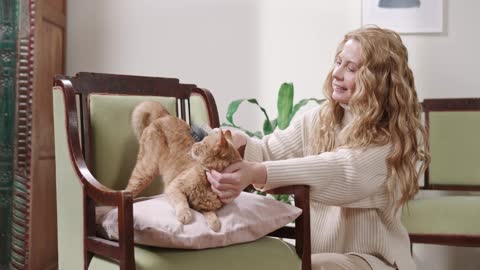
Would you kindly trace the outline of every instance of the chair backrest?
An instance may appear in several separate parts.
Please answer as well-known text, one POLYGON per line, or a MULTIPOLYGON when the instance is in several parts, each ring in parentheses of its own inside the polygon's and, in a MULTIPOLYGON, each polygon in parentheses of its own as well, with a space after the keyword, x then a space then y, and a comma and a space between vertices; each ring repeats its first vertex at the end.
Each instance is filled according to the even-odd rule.
MULTIPOLYGON (((71 79, 75 93, 82 109, 82 115, 81 120, 85 158, 90 169, 99 182, 110 188, 118 190, 125 188, 136 161, 138 144, 131 127, 131 114, 135 106, 146 100, 153 100, 162 103, 172 115, 178 116, 191 124, 206 124, 212 127, 218 127, 218 115, 213 98, 207 90, 198 88, 191 84, 182 84, 176 79, 89 73, 80 73, 71 79)), ((163 189, 161 181, 154 181, 140 196, 147 196, 161 193, 163 189)))
POLYGON ((431 162, 425 176, 425 189, 454 190, 480 190, 480 98, 462 98, 460 99, 425 99, 423 105, 425 116, 425 121, 429 136, 429 144, 431 155, 431 162))

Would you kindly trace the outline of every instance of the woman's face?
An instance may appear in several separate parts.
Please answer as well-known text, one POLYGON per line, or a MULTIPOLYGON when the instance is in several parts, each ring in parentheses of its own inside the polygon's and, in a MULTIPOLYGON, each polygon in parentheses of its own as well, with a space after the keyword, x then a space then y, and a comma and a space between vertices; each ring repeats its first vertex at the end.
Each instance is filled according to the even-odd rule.
POLYGON ((335 66, 333 70, 333 80, 332 84, 333 90, 332 96, 333 100, 341 103, 348 104, 349 101, 355 90, 355 82, 358 70, 360 66, 361 55, 361 49, 360 44, 357 40, 349 39, 345 44, 342 50, 338 56, 335 62, 335 66))

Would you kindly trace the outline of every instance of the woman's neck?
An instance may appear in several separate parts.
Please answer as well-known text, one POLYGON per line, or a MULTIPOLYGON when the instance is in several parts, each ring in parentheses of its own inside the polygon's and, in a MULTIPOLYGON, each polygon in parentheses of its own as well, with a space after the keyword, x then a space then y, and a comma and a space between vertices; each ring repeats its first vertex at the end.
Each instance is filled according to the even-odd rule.
POLYGON ((342 128, 351 123, 354 117, 349 105, 344 103, 339 103, 339 104, 344 110, 344 115, 342 121, 342 128))

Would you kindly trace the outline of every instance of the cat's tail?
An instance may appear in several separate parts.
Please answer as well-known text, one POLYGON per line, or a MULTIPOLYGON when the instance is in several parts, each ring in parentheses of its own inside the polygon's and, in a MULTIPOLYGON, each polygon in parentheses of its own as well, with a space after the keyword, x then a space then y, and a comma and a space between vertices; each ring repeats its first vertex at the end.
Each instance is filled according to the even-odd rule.
POLYGON ((155 120, 164 116, 169 115, 168 111, 163 107, 160 103, 152 101, 144 101, 135 107, 132 113, 132 124, 133 130, 138 140, 139 140, 141 136, 143 131, 148 125, 155 120))

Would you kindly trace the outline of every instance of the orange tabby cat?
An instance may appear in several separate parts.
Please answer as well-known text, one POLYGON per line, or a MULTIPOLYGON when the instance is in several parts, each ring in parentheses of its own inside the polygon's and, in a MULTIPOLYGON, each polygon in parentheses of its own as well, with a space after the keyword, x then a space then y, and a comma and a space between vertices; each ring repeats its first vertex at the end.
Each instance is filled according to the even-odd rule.
POLYGON ((165 185, 165 193, 169 202, 175 210, 178 220, 184 224, 190 223, 193 217, 189 207, 190 206, 204 215, 210 228, 217 232, 220 228, 220 223, 216 215, 215 210, 221 207, 222 203, 217 196, 211 189, 210 184, 206 178, 205 171, 213 169, 220 171, 232 163, 241 160, 241 156, 233 145, 230 131, 223 132, 219 131, 206 136, 201 142, 195 144, 190 132, 190 128, 186 122, 169 114, 159 102, 147 101, 137 106, 134 110, 132 116, 132 122, 133 128, 139 142, 139 151, 136 164, 126 189, 136 196, 150 184, 156 175, 161 175, 165 185))

